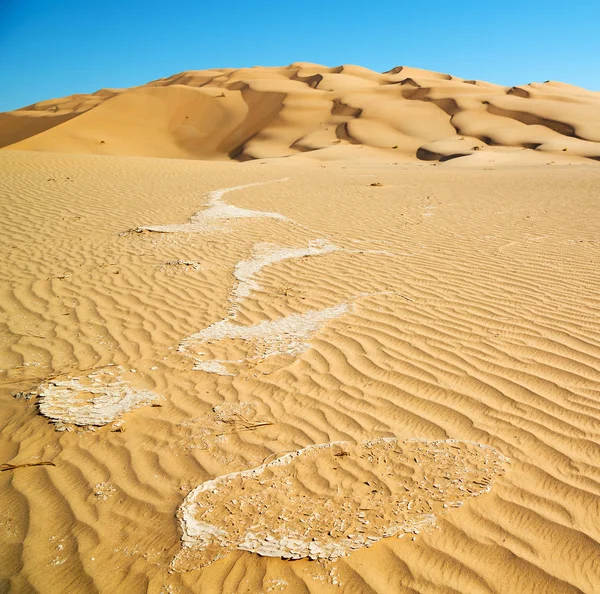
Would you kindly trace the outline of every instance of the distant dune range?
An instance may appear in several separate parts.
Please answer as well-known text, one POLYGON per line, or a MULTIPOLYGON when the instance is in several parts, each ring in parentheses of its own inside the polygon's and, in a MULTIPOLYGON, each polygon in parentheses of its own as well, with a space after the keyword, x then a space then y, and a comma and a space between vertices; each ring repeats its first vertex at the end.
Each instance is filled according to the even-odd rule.
POLYGON ((0 114, 0 147, 19 150, 196 159, 235 159, 241 161, 309 153, 312 157, 331 159, 347 154, 344 145, 359 145, 396 151, 399 160, 442 161, 491 151, 516 150, 559 154, 563 157, 600 160, 600 93, 557 82, 533 83, 523 86, 507 87, 409 67, 397 67, 382 74, 358 66, 346 65, 332 68, 306 63, 297 63, 284 67, 228 68, 185 72, 129 89, 105 89, 92 93, 47 100, 13 111, 0 114))

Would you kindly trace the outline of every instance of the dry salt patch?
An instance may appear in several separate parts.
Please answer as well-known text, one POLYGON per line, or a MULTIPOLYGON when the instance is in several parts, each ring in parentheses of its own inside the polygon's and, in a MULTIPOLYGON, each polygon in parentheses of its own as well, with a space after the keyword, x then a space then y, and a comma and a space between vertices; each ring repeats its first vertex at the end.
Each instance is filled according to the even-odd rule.
POLYGON ((491 447, 476 443, 452 440, 428 441, 383 438, 362 443, 336 442, 308 446, 255 468, 222 476, 202 483, 187 495, 177 514, 182 530, 182 548, 172 562, 173 569, 184 571, 205 566, 237 549, 285 559, 311 558, 333 560, 392 536, 416 535, 422 530, 434 528, 440 515, 460 506, 471 498, 489 493, 495 479, 504 474, 507 458, 491 447))
POLYGON ((241 363, 245 360, 230 361, 226 361, 212 360, 204 361, 197 359, 194 365, 194 369, 204 371, 208 373, 211 373, 224 376, 235 376, 235 374, 229 371, 227 364, 241 363))
POLYGON ((159 395, 147 390, 134 389, 118 375, 125 370, 117 366, 100 370, 85 376, 61 380, 55 379, 44 382, 24 397, 29 398, 36 397, 40 413, 52 421, 60 431, 68 429, 73 425, 83 427, 94 428, 121 421, 124 414, 144 406, 148 406, 160 399, 159 395))
POLYGON ((253 403, 242 401, 241 402, 225 403, 213 406, 211 414, 182 421, 177 425, 183 427, 196 425, 200 423, 208 427, 212 430, 217 429, 221 429, 226 425, 235 425, 236 423, 251 424, 257 415, 257 411, 253 403))
POLYGON ((201 266, 200 262, 195 261, 177 260, 169 260, 157 266, 158 270, 168 274, 173 273, 186 272, 193 272, 201 270, 202 266, 201 266))
POLYGON ((289 585, 285 580, 281 579, 272 579, 265 583, 267 587, 267 592, 282 591, 287 589, 289 585))
POLYGON ((244 209, 225 203, 222 199, 226 193, 251 187, 286 181, 289 177, 276 180, 254 183, 211 191, 207 196, 208 200, 206 209, 194 214, 187 223, 177 224, 157 225, 138 227, 133 231, 140 232, 144 231, 162 233, 200 233, 218 230, 222 229, 222 222, 233 219, 252 218, 269 218, 287 221, 290 220, 279 213, 244 209))
POLYGON ((329 244, 326 240, 318 239, 309 242, 307 247, 293 248, 287 248, 267 243, 255 244, 251 259, 240 262, 236 265, 234 276, 238 282, 232 293, 232 301, 239 302, 250 296, 251 292, 260 290, 260 286, 254 277, 265 267, 289 259, 323 255, 340 250, 335 245, 329 244))
POLYGON ((265 321, 253 326, 242 326, 229 319, 222 320, 183 340, 179 346, 179 351, 187 353, 195 358, 195 369, 202 370, 223 375, 236 375, 229 369, 249 361, 264 359, 276 355, 298 355, 308 349, 310 337, 324 326, 328 321, 339 317, 350 310, 351 305, 344 303, 319 311, 312 310, 302 314, 295 314, 273 321, 265 321))
POLYGON ((95 485, 94 490, 94 498, 98 501, 106 501, 116 493, 116 488, 110 483, 106 482, 102 482, 95 485))
MULTIPOLYGON (((262 430, 277 424, 275 420, 268 414, 260 414, 257 407, 253 403, 243 402, 224 403, 214 406, 211 412, 205 413, 198 417, 186 419, 176 425, 185 428, 182 433, 181 446, 187 450, 196 450, 209 452, 211 459, 233 470, 243 469, 246 465, 244 459, 226 448, 226 443, 230 436, 262 430)), ((190 491, 191 485, 181 486, 181 490, 190 491)))

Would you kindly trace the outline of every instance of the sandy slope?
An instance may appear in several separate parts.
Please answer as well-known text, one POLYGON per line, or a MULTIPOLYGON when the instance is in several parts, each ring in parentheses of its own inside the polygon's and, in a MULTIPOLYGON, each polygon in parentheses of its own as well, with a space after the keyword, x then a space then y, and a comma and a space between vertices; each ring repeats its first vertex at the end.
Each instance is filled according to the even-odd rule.
MULTIPOLYGON (((496 152, 438 164, 395 165, 395 155, 359 147, 333 147, 326 162, 309 156, 240 163, 9 151, 0 152, 0 370, 0 464, 51 462, 55 465, 0 471, 0 591, 29 592, 473 592, 595 592, 600 581, 600 347, 597 207, 600 171, 595 163, 516 168, 503 166, 537 152, 496 152), (200 488, 208 480, 267 464, 262 490, 235 477, 222 492, 205 496, 200 488), (330 551, 367 542, 338 560, 287 560, 241 551, 286 548, 290 555, 320 557, 318 546, 330 551), (321 456, 298 456, 287 466, 267 466, 274 459, 312 444, 344 442, 321 456), (207 520, 218 529, 237 530, 223 545, 204 545, 202 527, 207 520), (384 438, 398 439, 393 451, 369 450, 354 444, 384 438)), ((339 88, 362 81, 366 107, 382 77, 356 69, 328 75, 316 66, 297 67, 316 85, 339 88)), ((123 93, 21 144, 33 148, 116 105, 152 88, 123 93)), ((583 105, 595 99, 563 86, 530 87, 531 99, 499 93, 498 109, 513 109, 512 98, 526 102, 557 93, 583 105)), ((283 146, 281 139, 295 127, 273 124, 244 145, 243 154, 283 146)), ((472 126, 494 117, 563 138, 540 124, 530 127, 484 109, 472 126)), ((181 86, 161 89, 213 105, 200 90, 181 86)), ((439 76, 435 93, 441 96, 456 83, 439 76)), ((417 110, 438 109, 435 102, 405 102, 417 110)), ((307 86, 281 73, 276 85, 307 86)), ((249 73, 214 72, 213 77, 245 79, 249 73)), ((493 87, 469 85, 481 93, 497 92, 493 87)), ((557 117, 539 108, 537 117, 557 117)), ((575 116, 568 122, 583 133, 575 116)))
POLYGON ((535 83, 511 88, 408 67, 399 67, 382 74, 351 65, 330 68, 312 64, 299 63, 277 68, 218 69, 186 72, 126 90, 105 89, 93 94, 44 101, 12 112, 0 114, 0 145, 11 149, 175 158, 234 159, 242 160, 287 156, 305 152, 326 159, 331 148, 347 145, 361 145, 393 151, 396 159, 438 161, 508 148, 555 154, 572 158, 600 159, 600 94, 557 82, 535 83))

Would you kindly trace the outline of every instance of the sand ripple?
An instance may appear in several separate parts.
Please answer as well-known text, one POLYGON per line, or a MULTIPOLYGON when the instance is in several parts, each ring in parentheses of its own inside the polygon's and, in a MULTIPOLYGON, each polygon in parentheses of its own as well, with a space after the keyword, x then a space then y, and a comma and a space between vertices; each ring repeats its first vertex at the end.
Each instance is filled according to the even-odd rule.
MULTIPOLYGON (((278 589, 323 594, 336 587, 369 593, 595 592, 600 581, 600 430, 600 354, 597 204, 600 171, 595 165, 485 170, 455 168, 456 160, 435 167, 394 165, 381 160, 314 163, 306 157, 246 164, 1 151, 0 156, 0 302, 0 462, 17 468, 0 473, 0 591, 31 592, 266 592, 278 589), (181 503, 199 485, 254 468, 305 446, 343 441, 353 444, 350 457, 330 445, 265 470, 261 476, 232 480, 274 508, 288 505, 271 495, 280 485, 282 495, 315 500, 319 518, 287 513, 284 521, 270 515, 258 531, 241 510, 232 508, 243 532, 228 524, 226 508, 192 518, 226 531, 233 551, 214 542, 207 549, 182 548, 181 503), (108 387, 118 377, 132 390, 162 395, 161 406, 125 411, 126 432, 109 430, 56 432, 35 402, 12 397, 42 384, 72 380, 92 389, 108 387), (250 187, 234 195, 240 208, 279 213, 298 224, 264 217, 217 223, 224 233, 117 233, 152 221, 186 222, 210 190, 290 176, 287 183, 250 187), (282 348, 256 336, 228 338, 227 334, 277 329, 282 320, 335 308, 348 303, 348 310, 299 340, 301 353, 246 360, 282 348), (239 301, 234 300, 237 264, 253 261, 255 245, 265 243, 304 251, 316 237, 340 248, 331 254, 278 260, 241 279, 260 285, 239 301), (440 482, 445 457, 429 450, 449 451, 449 479, 464 477, 461 460, 473 479, 487 475, 479 460, 492 452, 461 443, 455 457, 445 444, 451 438, 489 445, 512 460, 492 477, 489 495, 468 477, 462 484, 482 497, 440 482), (343 509, 336 490, 368 501, 406 485, 411 500, 382 521, 375 510, 343 509), (334 549, 350 533, 362 548, 336 560, 294 561, 248 553, 263 546, 289 554, 316 555, 309 542, 334 549), (362 443, 393 436, 407 461, 390 463, 395 479, 364 457, 362 443), (178 352, 176 347, 189 336, 216 325, 226 333, 178 352), (408 537, 360 541, 361 534, 379 538, 391 525, 409 528, 408 537), (342 518, 357 525, 353 532, 326 534, 342 518), (170 571, 177 554, 177 569, 191 569, 227 552, 226 557, 197 571, 170 571), (233 376, 194 371, 191 356, 197 361, 233 376), (86 376, 99 368, 114 372, 99 383, 86 376), (417 435, 428 441, 420 446, 409 441, 417 435), (18 467, 36 461, 54 465, 18 467)), ((199 492, 197 503, 240 502, 245 489, 233 492, 225 481, 219 493, 199 492)), ((102 395, 63 389, 66 397, 89 402, 102 395)), ((348 97, 332 117, 344 119, 355 103, 348 97)), ((527 133, 537 133, 538 125, 521 125, 527 133)), ((348 145, 356 156, 368 150, 348 145)))

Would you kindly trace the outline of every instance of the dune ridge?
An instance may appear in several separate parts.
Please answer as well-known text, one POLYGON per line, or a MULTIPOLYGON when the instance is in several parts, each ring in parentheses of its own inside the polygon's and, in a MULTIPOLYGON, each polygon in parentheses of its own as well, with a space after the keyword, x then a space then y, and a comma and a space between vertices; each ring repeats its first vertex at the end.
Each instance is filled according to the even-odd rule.
POLYGON ((400 160, 442 161, 511 149, 574 159, 600 159, 600 93, 552 81, 509 87, 408 67, 397 67, 381 74, 352 64, 331 68, 309 63, 297 63, 284 67, 227 68, 184 72, 131 89, 104 89, 93 93, 43 101, 14 111, 0 114, 0 146, 11 149, 196 159, 225 159, 246 160, 307 155, 319 159, 341 158, 353 145, 391 151, 400 160))

